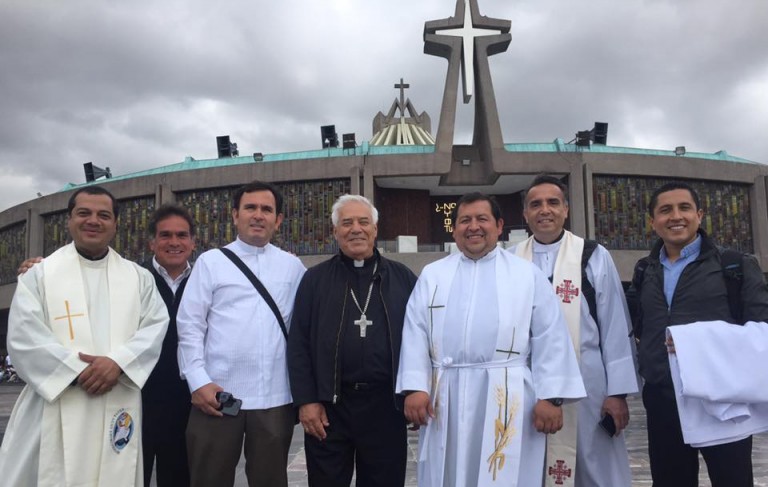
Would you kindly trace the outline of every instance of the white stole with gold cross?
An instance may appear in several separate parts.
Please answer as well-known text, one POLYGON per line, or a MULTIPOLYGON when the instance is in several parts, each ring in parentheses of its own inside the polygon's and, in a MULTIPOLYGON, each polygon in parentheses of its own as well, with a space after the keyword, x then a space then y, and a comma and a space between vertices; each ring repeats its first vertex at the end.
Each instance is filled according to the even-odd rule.
MULTIPOLYGON (((552 282, 553 287, 561 302, 561 309, 567 322, 576 357, 580 362, 581 281, 581 259, 584 243, 583 239, 566 230, 561 241, 554 269, 552 282)), ((547 451, 545 469, 545 486, 573 486, 575 482, 578 407, 577 403, 562 404, 563 416, 563 428, 556 434, 547 436, 547 451)), ((516 255, 533 262, 534 237, 530 238, 516 246, 516 255)))
MULTIPOLYGON (((39 486, 62 485, 95 486, 99 485, 122 486, 134 486, 137 478, 141 478, 141 391, 137 386, 121 378, 112 390, 100 396, 90 396, 78 386, 70 387, 51 403, 44 403, 40 453, 39 486)), ((123 259, 113 250, 109 248, 107 267, 108 303, 87 303, 80 258, 73 244, 69 244, 43 260, 45 296, 49 325, 60 343, 74 352, 98 355, 93 339, 92 326, 108 326, 112 351, 124 344, 136 333, 140 320, 140 301, 139 276, 133 264, 123 259), (91 323, 89 310, 99 306, 109 306, 110 323, 91 323)))

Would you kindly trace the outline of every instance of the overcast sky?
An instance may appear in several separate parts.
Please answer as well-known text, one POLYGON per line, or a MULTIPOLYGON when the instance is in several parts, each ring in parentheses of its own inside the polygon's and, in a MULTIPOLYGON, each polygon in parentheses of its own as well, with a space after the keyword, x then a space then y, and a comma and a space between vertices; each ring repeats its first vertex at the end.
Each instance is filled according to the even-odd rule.
MULTIPOLYGON (((386 111, 398 93, 392 86, 402 77, 412 86, 406 93, 419 111, 428 111, 436 131, 447 65, 444 59, 423 54, 423 23, 453 16, 456 0, 159 0, 105 1, 1 0, 0 5, 0 210, 60 189, 68 182, 84 182, 82 163, 90 161, 119 175, 180 162, 188 155, 198 159, 216 158, 215 136, 229 134, 242 154, 291 152, 319 148, 319 126, 335 123, 338 133, 356 132, 358 142, 371 139, 371 122, 377 111, 386 111)), ((568 140, 597 121, 609 122, 608 145, 661 149, 684 145, 692 153, 726 150, 729 154, 768 164, 768 0, 479 0, 480 12, 486 16, 512 20, 512 42, 507 52, 491 57, 491 68, 505 142, 549 142, 559 137, 568 140)), ((470 141, 471 109, 461 109, 456 142, 470 141)))

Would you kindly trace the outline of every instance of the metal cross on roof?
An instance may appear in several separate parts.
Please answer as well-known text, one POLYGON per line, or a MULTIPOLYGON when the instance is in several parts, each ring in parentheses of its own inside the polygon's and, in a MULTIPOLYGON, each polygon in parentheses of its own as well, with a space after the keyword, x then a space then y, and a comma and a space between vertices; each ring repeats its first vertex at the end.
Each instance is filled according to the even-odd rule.
POLYGON ((394 85, 394 89, 395 88, 400 90, 400 96, 398 106, 400 113, 401 117, 405 118, 405 111, 406 107, 405 102, 405 96, 404 94, 406 89, 410 87, 410 85, 403 82, 403 78, 400 78, 400 83, 394 85))

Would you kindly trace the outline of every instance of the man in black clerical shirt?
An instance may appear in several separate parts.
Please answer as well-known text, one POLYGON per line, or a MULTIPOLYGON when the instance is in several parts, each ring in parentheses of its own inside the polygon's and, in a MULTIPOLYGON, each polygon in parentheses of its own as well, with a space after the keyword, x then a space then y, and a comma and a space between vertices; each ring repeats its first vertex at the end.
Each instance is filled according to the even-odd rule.
POLYGON ((149 487, 155 462, 157 487, 181 487, 189 485, 190 480, 185 438, 185 433, 191 405, 191 398, 187 384, 180 377, 177 359, 178 338, 176 324, 176 314, 191 268, 189 260, 195 247, 195 225, 188 211, 180 206, 168 204, 159 207, 152 216, 149 223, 149 231, 151 235, 150 246, 154 254, 152 261, 146 265, 155 278, 157 287, 168 309, 170 321, 158 362, 142 391, 143 415, 143 447, 145 486, 149 487))
POLYGON ((340 247, 340 254, 306 271, 297 293, 288 343, 288 364, 292 395, 305 431, 305 447, 309 487, 349 486, 355 469, 357 485, 369 487, 383 486, 391 487, 404 485, 407 453, 407 433, 401 398, 394 393, 398 365, 405 308, 416 277, 406 266, 382 257, 375 248, 378 212, 365 197, 346 194, 337 200, 332 209, 334 235, 340 247))

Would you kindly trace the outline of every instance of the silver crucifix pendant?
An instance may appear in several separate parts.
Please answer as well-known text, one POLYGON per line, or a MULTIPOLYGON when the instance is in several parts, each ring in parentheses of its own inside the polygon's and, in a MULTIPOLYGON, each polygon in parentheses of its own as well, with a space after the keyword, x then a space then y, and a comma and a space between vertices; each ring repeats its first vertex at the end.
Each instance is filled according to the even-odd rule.
POLYGON ((355 320, 354 323, 355 325, 360 327, 360 337, 365 338, 366 336, 366 330, 368 326, 372 326, 372 321, 367 320, 366 315, 362 314, 359 320, 355 320))

